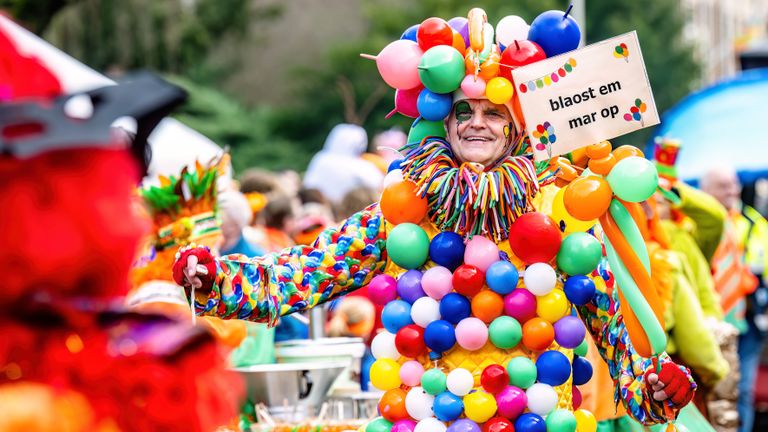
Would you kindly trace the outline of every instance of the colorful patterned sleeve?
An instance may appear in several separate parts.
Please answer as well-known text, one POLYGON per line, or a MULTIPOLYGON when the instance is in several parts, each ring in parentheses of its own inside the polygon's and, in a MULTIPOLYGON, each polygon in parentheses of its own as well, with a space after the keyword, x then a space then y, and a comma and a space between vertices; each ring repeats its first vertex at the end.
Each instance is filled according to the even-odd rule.
POLYGON ((311 246, 294 246, 281 252, 250 259, 243 255, 229 255, 216 260, 217 275, 211 293, 201 302, 195 301, 196 312, 200 314, 262 322, 275 326, 280 316, 310 308, 361 287, 368 283, 372 277, 383 270, 386 263, 385 240, 385 223, 376 203, 368 208, 350 217, 338 228, 326 229, 311 246))
MULTIPOLYGON (((653 366, 652 359, 642 357, 634 351, 624 324, 622 315, 617 312, 619 303, 606 292, 598 290, 590 302, 578 308, 579 313, 593 337, 599 352, 608 365, 610 373, 616 384, 614 396, 615 403, 623 403, 630 415, 644 425, 659 424, 674 420, 679 409, 673 407, 670 401, 662 402, 656 401, 646 389, 644 374, 653 366)), ((671 361, 665 352, 659 359, 660 366, 671 361)), ((687 368, 680 367, 688 376, 689 380, 694 383, 687 368)))

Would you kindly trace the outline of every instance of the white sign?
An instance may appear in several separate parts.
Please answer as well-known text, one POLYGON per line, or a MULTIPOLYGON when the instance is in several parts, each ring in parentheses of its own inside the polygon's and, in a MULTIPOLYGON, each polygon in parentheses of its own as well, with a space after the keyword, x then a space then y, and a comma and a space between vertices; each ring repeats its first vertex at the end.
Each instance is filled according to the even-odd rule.
POLYGON ((640 129, 658 124, 659 119, 636 33, 633 31, 586 47, 515 69, 512 74, 526 124, 526 131, 530 139, 536 160, 544 160, 640 129))

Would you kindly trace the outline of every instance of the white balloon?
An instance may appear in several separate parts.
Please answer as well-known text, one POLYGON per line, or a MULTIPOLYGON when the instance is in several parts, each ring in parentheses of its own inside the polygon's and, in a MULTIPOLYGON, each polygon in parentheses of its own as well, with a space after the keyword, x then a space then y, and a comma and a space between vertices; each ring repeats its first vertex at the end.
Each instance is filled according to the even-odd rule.
POLYGON ((521 17, 513 15, 509 15, 500 20, 496 27, 496 42, 508 46, 516 40, 527 40, 530 26, 521 17))
POLYGON ((557 405, 558 396, 554 388, 549 385, 540 383, 534 384, 526 390, 526 394, 528 402, 528 407, 531 412, 541 416, 545 416, 554 410, 557 405))
POLYGON ((447 427, 444 423, 433 417, 422 420, 418 422, 413 432, 443 432, 447 431, 447 427))
POLYGON ((414 387, 407 393, 405 401, 406 410, 411 417, 417 420, 422 420, 434 416, 433 409, 434 397, 426 392, 422 387, 418 386, 419 387, 414 387))
POLYGON ((523 279, 526 287, 530 292, 537 296, 542 296, 548 294, 555 288, 557 277, 555 270, 549 265, 545 263, 535 263, 526 268, 523 279))
POLYGON ((404 181, 403 173, 401 169, 395 169, 386 174, 383 181, 383 188, 385 188, 392 184, 397 183, 404 181))
POLYGON ((450 372, 447 377, 447 389, 452 393, 458 396, 462 397, 468 394, 474 386, 474 378, 471 372, 462 368, 457 368, 450 372))
POLYGON ((421 297, 412 304, 411 311, 411 317, 415 324, 425 328, 432 322, 441 319, 439 302, 430 297, 421 297))
POLYGON ((371 349, 373 356, 377 359, 386 358, 395 360, 399 359, 400 355, 395 344, 395 335, 386 331, 383 331, 375 336, 371 343, 371 349))

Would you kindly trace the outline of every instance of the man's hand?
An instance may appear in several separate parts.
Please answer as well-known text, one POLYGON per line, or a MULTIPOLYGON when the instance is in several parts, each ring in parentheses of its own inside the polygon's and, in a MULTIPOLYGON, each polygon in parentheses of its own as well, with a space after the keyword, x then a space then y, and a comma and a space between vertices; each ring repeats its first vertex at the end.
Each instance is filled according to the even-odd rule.
POLYGON ((648 393, 652 395, 653 399, 660 401, 670 400, 677 407, 683 407, 692 400, 696 386, 689 378, 675 363, 668 362, 663 364, 661 370, 658 374, 652 371, 648 371, 645 376, 648 393))
POLYGON ((176 261, 173 266, 173 277, 176 283, 186 288, 193 288, 198 292, 203 293, 207 293, 211 291, 216 271, 215 260, 209 249, 206 247, 191 244, 180 249, 176 255, 176 261))

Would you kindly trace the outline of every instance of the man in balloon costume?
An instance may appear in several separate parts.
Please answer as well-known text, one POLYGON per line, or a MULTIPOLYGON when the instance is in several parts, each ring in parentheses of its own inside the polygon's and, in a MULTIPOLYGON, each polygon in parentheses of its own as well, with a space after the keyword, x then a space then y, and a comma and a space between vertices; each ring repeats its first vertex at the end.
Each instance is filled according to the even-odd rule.
POLYGON ((634 248, 642 239, 626 209, 650 197, 656 188, 656 172, 636 148, 620 148, 613 151, 607 141, 587 148, 591 175, 583 176, 564 159, 534 164, 510 78, 511 68, 577 48, 579 27, 564 12, 550 11, 539 16, 521 40, 519 19, 508 19, 496 30, 514 40, 494 39, 494 31, 481 9, 473 9, 466 20, 430 18, 375 56, 383 80, 397 89, 396 102, 400 113, 414 113, 405 92, 414 93, 418 118, 410 132, 404 160, 388 175, 381 201, 347 219, 339 228, 326 230, 312 246, 299 246, 256 259, 235 255, 216 259, 204 248, 182 248, 173 269, 177 282, 191 288, 198 313, 275 323, 279 316, 310 308, 367 284, 372 301, 385 305, 381 317, 386 330, 373 340, 372 384, 385 392, 378 405, 381 415, 363 428, 367 432, 595 431, 595 417, 579 408, 580 398, 577 386, 589 381, 593 368, 584 358, 586 330, 592 335, 615 381, 615 396, 635 419, 648 426, 673 421, 678 410, 690 401, 696 387, 687 369, 674 364, 663 351, 664 337, 646 268, 647 251, 634 248), (592 233, 598 217, 612 271, 605 267, 601 243, 592 233))

